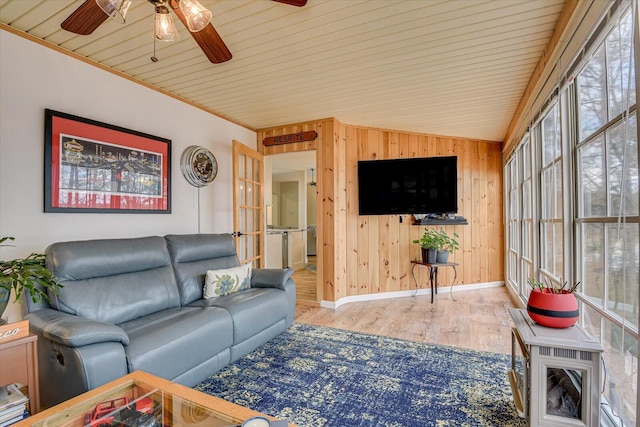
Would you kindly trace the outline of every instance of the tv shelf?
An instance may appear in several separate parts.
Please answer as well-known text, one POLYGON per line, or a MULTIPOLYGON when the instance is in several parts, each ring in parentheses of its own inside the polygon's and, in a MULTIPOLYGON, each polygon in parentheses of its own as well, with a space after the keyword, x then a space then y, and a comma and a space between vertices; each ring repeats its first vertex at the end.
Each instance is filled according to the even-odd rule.
POLYGON ((461 216, 455 216, 455 218, 426 218, 414 222, 413 225, 467 225, 468 223, 467 219, 461 216))

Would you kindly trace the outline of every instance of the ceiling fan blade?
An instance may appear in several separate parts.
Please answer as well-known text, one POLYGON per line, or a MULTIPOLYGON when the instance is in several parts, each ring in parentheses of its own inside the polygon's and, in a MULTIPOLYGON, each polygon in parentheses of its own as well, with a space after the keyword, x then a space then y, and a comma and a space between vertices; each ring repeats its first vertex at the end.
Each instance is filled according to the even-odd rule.
MULTIPOLYGON (((211 23, 209 23, 205 28, 197 32, 190 32, 192 36, 209 60, 213 63, 221 63, 229 61, 233 56, 211 23)), ((170 4, 176 15, 186 28, 188 28, 187 21, 178 4, 175 0, 171 0, 170 4)))
POLYGON ((286 4, 299 7, 305 6, 307 2, 307 0, 273 0, 275 1, 286 4))
POLYGON ((84 35, 90 34, 108 19, 108 15, 99 7, 95 0, 87 0, 69 16, 65 20, 61 25, 63 29, 77 34, 84 35))

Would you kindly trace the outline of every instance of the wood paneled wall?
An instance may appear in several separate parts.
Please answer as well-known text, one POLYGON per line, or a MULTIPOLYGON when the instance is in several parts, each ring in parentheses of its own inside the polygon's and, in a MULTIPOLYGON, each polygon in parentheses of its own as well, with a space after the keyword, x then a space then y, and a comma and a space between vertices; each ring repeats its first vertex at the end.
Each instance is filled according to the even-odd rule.
MULTIPOLYGON (((411 260, 419 258, 419 247, 411 242, 422 234, 424 226, 413 225, 411 215, 358 216, 357 160, 384 159, 456 155, 458 159, 458 180, 459 214, 467 218, 469 225, 453 225, 442 227, 449 233, 459 233, 460 250, 452 254, 450 260, 459 263, 455 285, 504 281, 503 254, 502 187, 502 167, 501 144, 496 142, 395 131, 346 125, 333 118, 319 121, 258 131, 258 146, 266 155, 317 148, 318 190, 319 194, 318 213, 318 241, 321 255, 318 260, 319 298, 326 301, 336 301, 344 297, 416 289, 411 273, 411 260), (262 147, 263 137, 299 132, 304 130, 315 130, 319 133, 313 148, 308 143, 294 144, 272 147, 262 147)), ((452 269, 440 269, 440 285, 449 285, 455 281, 452 269)), ((426 269, 416 268, 418 287, 426 287, 428 278, 426 269)))

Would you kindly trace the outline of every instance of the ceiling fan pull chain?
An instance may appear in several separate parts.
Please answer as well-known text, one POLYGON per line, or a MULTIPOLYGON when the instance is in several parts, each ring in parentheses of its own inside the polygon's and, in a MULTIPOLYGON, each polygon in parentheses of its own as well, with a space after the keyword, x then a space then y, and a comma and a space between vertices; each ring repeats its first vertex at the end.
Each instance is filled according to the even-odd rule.
POLYGON ((154 33, 153 42, 153 56, 150 58, 153 63, 158 62, 159 59, 156 56, 156 38, 154 33))

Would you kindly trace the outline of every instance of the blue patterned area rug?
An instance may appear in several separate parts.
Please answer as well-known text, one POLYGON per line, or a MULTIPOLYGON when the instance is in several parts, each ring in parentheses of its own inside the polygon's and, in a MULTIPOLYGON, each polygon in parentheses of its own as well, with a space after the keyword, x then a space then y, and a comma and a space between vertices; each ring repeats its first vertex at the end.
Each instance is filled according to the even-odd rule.
POLYGON ((510 367, 510 356, 416 342, 351 332, 343 330, 296 323, 285 332, 255 351, 235 362, 198 385, 196 389, 303 427, 391 426, 395 427, 526 426, 525 422, 517 416, 506 373, 510 367))

